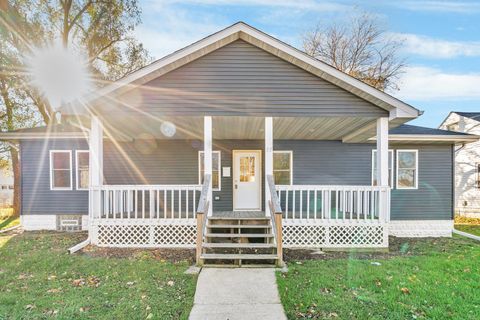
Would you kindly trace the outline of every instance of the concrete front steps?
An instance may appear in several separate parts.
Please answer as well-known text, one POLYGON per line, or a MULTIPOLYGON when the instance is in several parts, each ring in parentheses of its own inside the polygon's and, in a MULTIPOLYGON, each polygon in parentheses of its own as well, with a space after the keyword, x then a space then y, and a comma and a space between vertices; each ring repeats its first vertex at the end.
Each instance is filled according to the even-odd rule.
POLYGON ((250 265, 261 266, 271 266, 276 264, 277 260, 277 250, 271 222, 270 218, 264 217, 243 218, 237 217, 208 217, 204 241, 202 245, 202 251, 201 258, 205 265, 244 266, 250 265))

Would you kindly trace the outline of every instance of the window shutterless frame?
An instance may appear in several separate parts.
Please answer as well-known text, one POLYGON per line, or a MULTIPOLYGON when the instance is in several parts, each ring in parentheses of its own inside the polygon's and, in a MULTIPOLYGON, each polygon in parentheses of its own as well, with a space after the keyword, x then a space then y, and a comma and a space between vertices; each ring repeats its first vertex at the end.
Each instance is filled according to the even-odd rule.
MULTIPOLYGON (((73 186, 72 179, 73 181, 72 164, 72 151, 70 150, 50 150, 49 154, 50 170, 50 190, 73 190, 73 186), (56 153, 65 153, 69 155, 69 162, 70 182, 70 186, 68 187, 55 187, 54 184, 54 172, 53 155, 56 153)), ((66 170, 68 169, 63 169, 66 170)))
MULTIPOLYGON (((221 164, 221 152, 217 150, 218 151, 212 151, 212 164, 213 162, 213 156, 214 154, 218 154, 218 188, 212 188, 212 191, 221 191, 221 164)), ((201 162, 202 164, 201 158, 204 153, 204 151, 198 151, 198 182, 201 186, 202 182, 202 171, 201 162)), ((213 167, 212 169, 212 174, 213 172, 213 167)))
MULTIPOLYGON (((418 171, 419 166, 418 159, 418 150, 416 149, 397 149, 396 152, 396 189, 405 190, 409 190, 418 189, 418 171), (409 153, 407 152, 414 153, 415 155, 415 168, 412 168, 415 170, 415 174, 414 178, 415 178, 413 187, 405 187, 399 186, 398 182, 399 178, 398 171, 399 173, 399 163, 400 163, 399 159, 399 154, 404 153, 409 153)), ((401 168, 404 169, 413 169, 411 168, 401 168)))
MULTIPOLYGON (((289 171, 290 178, 290 182, 289 185, 293 185, 293 151, 289 150, 274 150, 273 153, 276 154, 274 153, 280 154, 285 153, 289 154, 289 168, 288 170, 284 169, 273 169, 273 172, 278 171, 289 171)), ((273 163, 273 168, 275 167, 273 163)))
MULTIPOLYGON (((79 184, 79 178, 80 180, 79 173, 79 154, 84 153, 89 154, 89 150, 76 150, 75 153, 75 176, 76 190, 88 191, 88 187, 86 188, 81 188, 79 184)), ((88 169, 89 170, 90 170, 89 166, 88 169)))
MULTIPOLYGON (((389 173, 391 169, 390 178, 389 176, 390 183, 390 187, 393 188, 394 186, 394 152, 393 148, 388 150, 389 156, 389 167, 390 165, 389 171, 389 173)), ((372 187, 374 185, 375 169, 374 165, 376 160, 376 149, 373 149, 372 152, 371 171, 371 183, 372 187)))

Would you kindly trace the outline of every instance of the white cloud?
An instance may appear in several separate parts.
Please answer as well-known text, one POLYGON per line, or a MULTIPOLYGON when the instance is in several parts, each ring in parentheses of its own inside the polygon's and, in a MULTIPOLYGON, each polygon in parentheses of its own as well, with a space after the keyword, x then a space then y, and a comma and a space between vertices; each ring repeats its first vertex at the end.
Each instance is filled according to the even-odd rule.
POLYGON ((403 9, 414 11, 446 12, 464 13, 465 14, 474 13, 480 11, 480 3, 476 2, 468 1, 423 1, 419 0, 417 1, 397 1, 391 2, 392 5, 403 9))
POLYGON ((480 73, 470 73, 466 74, 450 73, 445 73, 438 69, 420 66, 407 68, 405 73, 400 80, 399 85, 401 90, 394 94, 397 98, 408 100, 430 101, 441 100, 462 100, 474 98, 480 98, 480 73))
POLYGON ((463 56, 469 57, 480 56, 480 42, 474 41, 467 41, 463 42, 457 41, 450 41, 428 37, 422 35, 410 34, 394 33, 393 36, 399 39, 405 40, 403 51, 409 53, 423 56, 431 58, 451 58, 463 56))
POLYGON ((167 55, 226 27, 229 23, 220 17, 207 14, 195 15, 185 10, 154 1, 147 2, 143 5, 143 24, 136 28, 135 35, 144 45, 151 55, 157 59, 167 55))

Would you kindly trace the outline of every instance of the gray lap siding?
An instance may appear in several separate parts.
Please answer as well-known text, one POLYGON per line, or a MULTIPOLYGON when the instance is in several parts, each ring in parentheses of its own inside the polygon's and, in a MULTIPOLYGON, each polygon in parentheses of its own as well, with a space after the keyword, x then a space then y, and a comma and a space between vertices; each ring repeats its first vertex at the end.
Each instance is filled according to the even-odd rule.
MULTIPOLYGON (((120 143, 117 148, 106 139, 104 146, 104 175, 106 184, 198 184, 198 153, 203 147, 202 142, 197 140, 157 140, 156 145, 146 145, 140 142, 132 143, 120 143)), ((293 184, 348 185, 371 185, 371 151, 375 148, 375 144, 345 144, 335 141, 276 140, 273 145, 275 150, 293 150, 293 184)), ((444 220, 452 218, 452 147, 445 145, 407 145, 390 147, 394 150, 401 149, 417 149, 419 157, 418 180, 418 190, 404 190, 392 189, 391 214, 392 220, 444 220)), ((75 190, 75 174, 73 174, 74 191, 50 191, 48 150, 55 149, 72 150, 73 164, 75 169, 75 150, 87 149, 86 141, 72 140, 52 140, 47 142, 39 141, 22 141, 22 200, 23 214, 69 214, 88 213, 88 196, 86 191, 75 190)), ((221 167, 232 167, 232 150, 262 150, 263 158, 264 140, 216 140, 212 149, 221 151, 221 167)), ((219 200, 213 200, 213 208, 217 211, 232 210, 232 177, 221 177, 221 191, 213 191, 214 197, 219 195, 219 200)), ((395 160, 393 169, 395 179, 395 160)), ((264 187, 262 182, 262 197, 264 187)))

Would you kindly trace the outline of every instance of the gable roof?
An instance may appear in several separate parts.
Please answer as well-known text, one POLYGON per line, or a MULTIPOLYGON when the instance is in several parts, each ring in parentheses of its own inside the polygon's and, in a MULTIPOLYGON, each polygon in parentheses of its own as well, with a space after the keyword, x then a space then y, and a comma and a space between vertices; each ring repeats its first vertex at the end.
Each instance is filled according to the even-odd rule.
POLYGON ((462 112, 454 111, 451 113, 455 113, 461 116, 465 117, 478 121, 480 121, 480 112, 462 112))
POLYGON ((78 107, 87 104, 94 104, 105 96, 122 94, 210 53, 237 40, 241 39, 299 67, 310 73, 330 82, 375 105, 390 112, 390 119, 402 118, 406 120, 416 118, 421 112, 408 104, 357 79, 321 61, 316 59, 297 49, 243 22, 239 22, 233 25, 200 40, 188 46, 162 58, 98 90, 83 101, 61 107, 61 112, 65 114, 77 113, 78 107))

